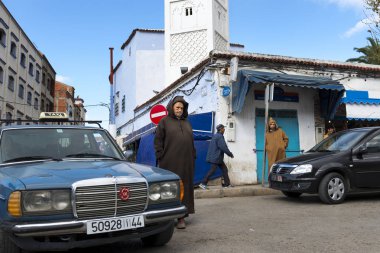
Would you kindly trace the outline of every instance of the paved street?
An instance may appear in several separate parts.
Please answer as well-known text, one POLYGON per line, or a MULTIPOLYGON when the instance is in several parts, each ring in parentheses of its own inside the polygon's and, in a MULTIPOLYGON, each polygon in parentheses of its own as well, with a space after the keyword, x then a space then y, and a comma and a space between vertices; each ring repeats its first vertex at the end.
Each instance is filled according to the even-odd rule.
POLYGON ((139 240, 131 243, 119 244, 88 249, 71 251, 70 253, 88 253, 92 252, 123 253, 130 252, 134 253, 147 252, 231 252, 378 252, 380 247, 378 236, 380 232, 379 206, 380 202, 380 195, 353 197, 349 198, 346 202, 340 205, 326 205, 321 203, 317 196, 306 196, 296 200, 287 199, 281 195, 269 195, 265 196, 201 199, 196 200, 196 214, 190 218, 187 230, 176 230, 172 240, 165 247, 157 248, 143 248, 139 240))

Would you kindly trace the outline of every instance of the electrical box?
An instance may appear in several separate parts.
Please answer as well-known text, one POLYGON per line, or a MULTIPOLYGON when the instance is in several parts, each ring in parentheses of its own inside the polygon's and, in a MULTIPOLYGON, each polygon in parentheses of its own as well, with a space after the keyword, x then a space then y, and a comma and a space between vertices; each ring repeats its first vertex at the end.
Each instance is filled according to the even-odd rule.
POLYGON ((315 137, 316 143, 318 143, 323 140, 325 129, 324 127, 316 127, 315 132, 315 137))
POLYGON ((227 122, 227 130, 226 128, 227 134, 227 141, 230 142, 234 142, 235 140, 236 132, 235 125, 236 127, 235 122, 234 120, 230 120, 228 121, 227 122))

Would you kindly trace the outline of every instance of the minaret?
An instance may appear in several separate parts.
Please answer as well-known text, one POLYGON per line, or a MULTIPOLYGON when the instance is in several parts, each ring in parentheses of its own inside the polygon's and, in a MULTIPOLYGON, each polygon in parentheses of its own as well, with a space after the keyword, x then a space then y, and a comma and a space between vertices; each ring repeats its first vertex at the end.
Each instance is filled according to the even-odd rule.
POLYGON ((165 87, 169 85, 181 76, 187 68, 188 71, 197 64, 209 56, 209 52, 215 49, 220 50, 229 50, 229 27, 228 4, 228 0, 165 0, 165 87))

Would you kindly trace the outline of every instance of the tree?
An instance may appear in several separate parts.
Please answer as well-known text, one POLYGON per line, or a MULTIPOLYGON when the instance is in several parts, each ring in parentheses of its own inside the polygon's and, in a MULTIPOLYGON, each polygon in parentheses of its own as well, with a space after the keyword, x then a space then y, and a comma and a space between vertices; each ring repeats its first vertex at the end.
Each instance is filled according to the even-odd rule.
POLYGON ((361 48, 355 48, 353 49, 359 53, 363 54, 362 56, 355 58, 351 58, 346 61, 351 62, 357 62, 371 64, 376 64, 380 65, 380 44, 378 39, 374 36, 371 37, 367 37, 367 39, 369 43, 370 44, 366 46, 361 48))
POLYGON ((367 17, 366 22, 366 23, 370 28, 371 32, 376 36, 379 36, 380 34, 380 0, 364 0, 365 8, 366 9, 365 13, 367 17))

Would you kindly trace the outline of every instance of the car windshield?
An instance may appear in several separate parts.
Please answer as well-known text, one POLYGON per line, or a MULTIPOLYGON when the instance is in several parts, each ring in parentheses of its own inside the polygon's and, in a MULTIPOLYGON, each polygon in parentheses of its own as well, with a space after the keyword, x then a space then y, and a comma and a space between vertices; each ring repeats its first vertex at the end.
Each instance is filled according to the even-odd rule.
POLYGON ((28 161, 50 159, 57 160, 77 158, 95 158, 118 159, 124 159, 122 154, 110 139, 106 132, 100 129, 70 128, 32 128, 28 129, 7 129, 2 132, 0 143, 0 163, 4 163, 28 161))
POLYGON ((342 151, 351 149, 362 137, 368 133, 368 131, 360 130, 357 130, 353 131, 346 131, 338 132, 330 136, 319 143, 310 150, 307 152, 327 152, 342 151))

